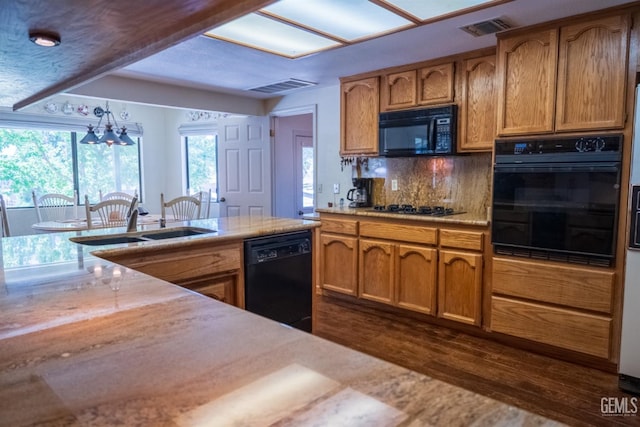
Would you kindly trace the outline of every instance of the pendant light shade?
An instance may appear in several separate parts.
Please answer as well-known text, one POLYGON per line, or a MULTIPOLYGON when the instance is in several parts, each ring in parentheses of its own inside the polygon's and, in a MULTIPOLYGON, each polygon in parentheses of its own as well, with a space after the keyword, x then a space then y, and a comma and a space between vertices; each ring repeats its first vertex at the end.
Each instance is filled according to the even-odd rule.
POLYGON ((120 140, 116 133, 113 131, 112 126, 109 122, 105 126, 105 131, 102 137, 100 138, 99 143, 104 143, 108 145, 109 146, 113 145, 114 143, 120 145, 120 140))
POLYGON ((117 130, 119 127, 114 115, 109 109, 109 104, 107 100, 106 107, 104 110, 98 107, 94 111, 94 114, 99 115, 95 111, 99 109, 100 117, 98 124, 95 128, 91 125, 88 126, 88 133, 78 142, 82 144, 105 144, 110 147, 114 144, 126 146, 135 145, 135 141, 130 138, 126 132, 126 127, 123 126, 120 131, 120 137, 114 130, 114 123, 117 130), (102 119, 106 116, 107 122, 104 126, 104 133, 100 138, 95 132, 99 130, 102 119), (113 125, 111 122, 110 118, 113 118, 113 125))
POLYGON ((121 132, 119 136, 120 141, 120 145, 135 145, 135 143, 128 135, 126 131, 126 127, 122 126, 121 132))
POLYGON ((92 125, 89 125, 87 134, 79 141, 82 144, 95 144, 99 143, 99 139, 97 135, 95 133, 94 129, 92 125))

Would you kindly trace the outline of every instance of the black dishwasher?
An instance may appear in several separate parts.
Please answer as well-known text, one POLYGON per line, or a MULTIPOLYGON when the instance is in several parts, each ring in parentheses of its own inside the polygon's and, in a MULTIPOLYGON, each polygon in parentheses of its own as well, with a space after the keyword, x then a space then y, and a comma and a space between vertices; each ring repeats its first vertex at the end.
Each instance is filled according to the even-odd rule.
POLYGON ((311 332, 312 265, 311 232, 307 231, 273 235, 245 240, 244 248, 245 264, 245 308, 249 311, 304 331, 311 332))

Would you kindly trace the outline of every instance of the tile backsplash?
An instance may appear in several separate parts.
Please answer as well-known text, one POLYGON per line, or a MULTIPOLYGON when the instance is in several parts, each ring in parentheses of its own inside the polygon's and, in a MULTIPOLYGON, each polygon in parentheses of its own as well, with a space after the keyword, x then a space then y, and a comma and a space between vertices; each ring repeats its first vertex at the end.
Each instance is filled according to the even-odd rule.
POLYGON ((491 172, 491 153, 477 153, 479 154, 442 157, 380 158, 370 158, 364 163, 353 167, 353 177, 358 176, 358 169, 361 177, 374 177, 373 192, 373 203, 382 205, 395 204, 411 204, 415 206, 445 206, 475 214, 482 218, 486 218, 490 204, 491 172), (397 181, 397 191, 392 190, 392 180, 397 181))

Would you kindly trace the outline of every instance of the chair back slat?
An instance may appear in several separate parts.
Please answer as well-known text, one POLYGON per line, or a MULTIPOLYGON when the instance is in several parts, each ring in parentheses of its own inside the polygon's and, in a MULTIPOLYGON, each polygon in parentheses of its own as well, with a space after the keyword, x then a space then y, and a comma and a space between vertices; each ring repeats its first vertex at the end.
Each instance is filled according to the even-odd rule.
POLYGON ((69 196, 57 193, 48 193, 37 198, 35 191, 32 191, 32 197, 37 216, 38 222, 49 221, 62 221, 68 219, 70 215, 69 212, 76 213, 77 203, 77 194, 75 191, 73 196, 69 196))
POLYGON ((101 189, 100 192, 100 201, 113 200, 122 199, 127 200, 130 202, 132 201, 134 197, 137 197, 137 190, 136 190, 134 195, 129 194, 124 192, 110 192, 103 195, 101 189))
POLYGON ((170 208, 174 219, 179 220, 188 220, 197 219, 200 217, 201 205, 201 195, 193 196, 179 196, 167 202, 164 201, 164 194, 161 192, 161 214, 163 218, 166 218, 166 208, 170 208))
POLYGON ((100 223, 100 227, 122 227, 127 225, 127 214, 131 206, 131 202, 124 199, 105 200, 98 203, 93 206, 90 205, 88 196, 85 196, 85 205, 87 225, 89 229, 97 227, 93 223, 93 219, 99 219, 100 223))

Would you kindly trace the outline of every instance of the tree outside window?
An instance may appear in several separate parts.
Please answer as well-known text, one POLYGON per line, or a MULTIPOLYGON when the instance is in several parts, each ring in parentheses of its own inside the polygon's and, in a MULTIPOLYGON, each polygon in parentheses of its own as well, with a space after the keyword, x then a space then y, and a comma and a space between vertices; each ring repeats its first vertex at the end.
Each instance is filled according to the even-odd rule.
POLYGON ((72 195, 76 189, 80 197, 79 203, 83 204, 86 193, 94 204, 99 198, 99 192, 123 191, 132 193, 140 188, 139 143, 131 147, 109 147, 105 145, 87 145, 77 144, 75 132, 41 130, 5 129, 0 127, 0 192, 4 197, 8 207, 28 207, 33 205, 31 193, 35 189, 36 194, 57 193, 72 195))
POLYGON ((192 135, 185 138, 185 142, 187 169, 187 186, 191 194, 193 194, 199 191, 208 191, 210 188, 212 192, 212 201, 217 201, 218 187, 217 164, 217 134, 210 135, 192 135))

